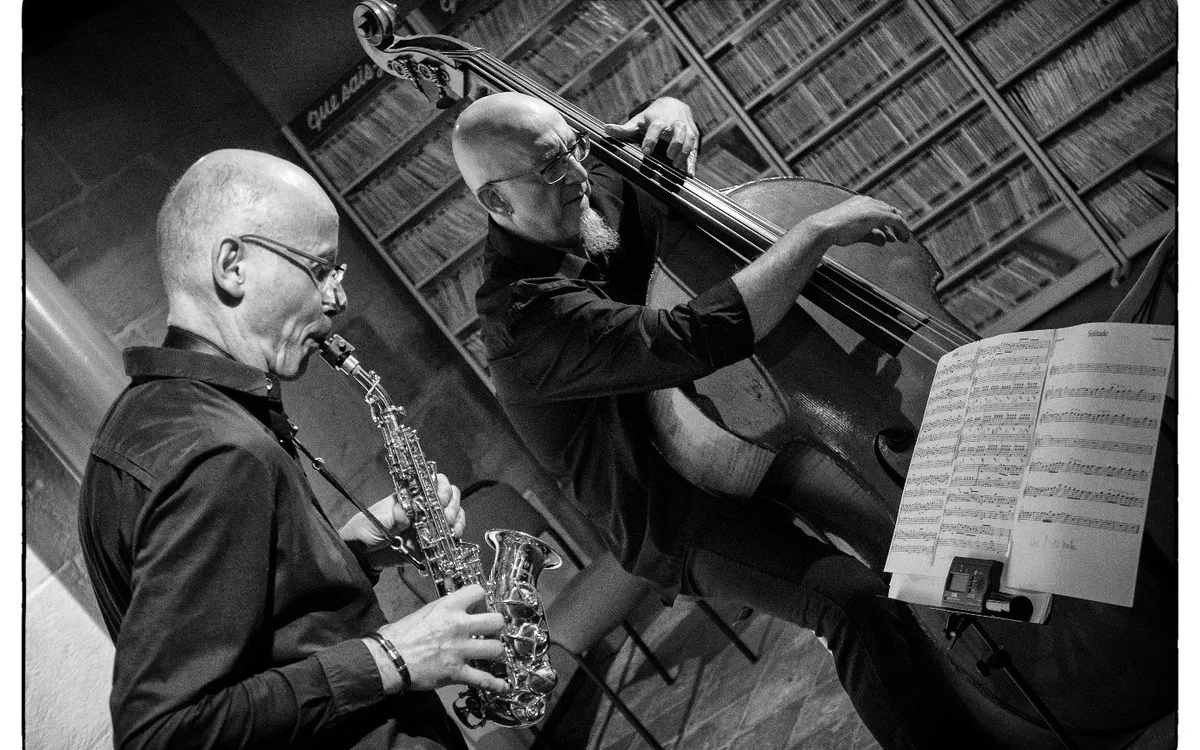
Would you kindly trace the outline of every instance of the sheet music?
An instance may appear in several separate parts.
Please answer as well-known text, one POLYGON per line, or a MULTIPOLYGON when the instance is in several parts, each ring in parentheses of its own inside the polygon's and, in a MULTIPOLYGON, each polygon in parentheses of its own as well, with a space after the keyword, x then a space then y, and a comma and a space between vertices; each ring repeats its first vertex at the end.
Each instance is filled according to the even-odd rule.
POLYGON ((945 355, 939 363, 905 486, 886 571, 922 575, 943 575, 957 555, 1005 561, 1004 585, 1130 606, 1174 338, 1172 327, 1105 323, 1062 329, 1005 334, 967 345, 945 355))

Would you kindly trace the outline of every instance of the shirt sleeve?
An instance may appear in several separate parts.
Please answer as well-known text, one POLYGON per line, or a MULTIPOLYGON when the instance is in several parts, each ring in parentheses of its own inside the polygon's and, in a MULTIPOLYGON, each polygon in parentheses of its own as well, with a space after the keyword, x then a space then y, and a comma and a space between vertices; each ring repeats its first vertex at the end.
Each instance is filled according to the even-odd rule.
POLYGON ((731 280, 723 280, 686 303, 667 310, 617 302, 599 294, 590 282, 574 279, 526 280, 515 284, 507 321, 515 353, 492 363, 494 367, 515 367, 521 381, 541 399, 560 400, 639 392, 678 385, 702 376, 753 354, 753 330, 742 297, 731 280))
POLYGON ((176 482, 163 487, 151 498, 135 528, 131 600, 119 634, 111 704, 116 748, 228 748, 289 746, 326 730, 353 711, 384 700, 382 683, 368 648, 358 639, 340 643, 285 666, 270 666, 271 634, 280 626, 271 607, 274 560, 275 494, 281 484, 280 467, 268 465, 244 448, 221 447, 186 463, 176 482))

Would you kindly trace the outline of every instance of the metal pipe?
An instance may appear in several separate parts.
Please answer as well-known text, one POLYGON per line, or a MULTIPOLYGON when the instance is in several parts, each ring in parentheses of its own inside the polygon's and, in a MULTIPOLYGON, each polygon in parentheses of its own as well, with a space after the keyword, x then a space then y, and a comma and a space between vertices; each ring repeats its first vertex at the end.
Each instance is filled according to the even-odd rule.
POLYGON ((77 480, 81 479, 93 437, 106 411, 128 382, 117 349, 57 276, 33 249, 25 245, 25 272, 24 409, 28 422, 77 480))

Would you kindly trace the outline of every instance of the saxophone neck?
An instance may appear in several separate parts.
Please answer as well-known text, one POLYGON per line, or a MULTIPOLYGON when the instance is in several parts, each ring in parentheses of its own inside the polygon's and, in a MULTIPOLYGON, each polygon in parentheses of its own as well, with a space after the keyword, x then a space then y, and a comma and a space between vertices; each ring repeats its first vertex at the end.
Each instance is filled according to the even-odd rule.
POLYGON ((371 406, 377 418, 393 415, 396 419, 404 418, 405 413, 403 408, 392 403, 390 398, 380 384, 380 377, 373 371, 367 370, 353 354, 355 348, 339 335, 332 334, 318 344, 321 358, 334 369, 352 378, 365 391, 365 399, 371 406))

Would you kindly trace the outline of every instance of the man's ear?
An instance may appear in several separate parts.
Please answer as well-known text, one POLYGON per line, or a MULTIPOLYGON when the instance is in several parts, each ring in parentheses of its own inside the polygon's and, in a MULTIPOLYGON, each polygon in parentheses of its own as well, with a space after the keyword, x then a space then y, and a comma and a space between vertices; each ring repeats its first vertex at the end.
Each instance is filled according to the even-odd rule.
POLYGON ((212 254, 212 275, 215 284, 223 294, 235 299, 240 299, 244 294, 245 272, 245 244, 235 239, 226 237, 222 240, 214 250, 212 254))
POLYGON ((483 185, 476 193, 476 197, 479 202, 489 213, 505 217, 509 216, 512 212, 512 207, 504 197, 499 192, 494 185, 483 185))

